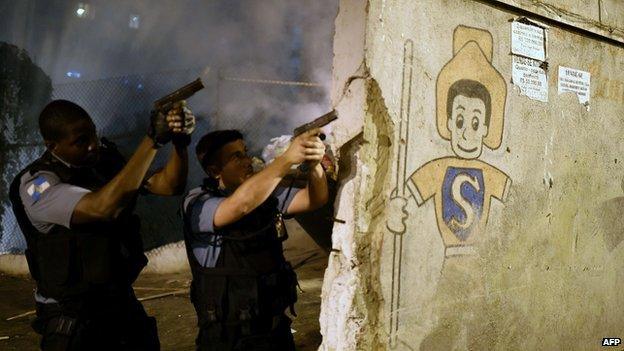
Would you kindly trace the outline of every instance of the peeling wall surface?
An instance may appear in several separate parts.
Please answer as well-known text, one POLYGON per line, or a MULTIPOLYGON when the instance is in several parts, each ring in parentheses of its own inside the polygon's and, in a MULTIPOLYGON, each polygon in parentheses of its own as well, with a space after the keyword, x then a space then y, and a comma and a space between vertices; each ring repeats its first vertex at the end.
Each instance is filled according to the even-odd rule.
POLYGON ((336 207, 332 254, 325 275, 321 316, 322 350, 601 350, 604 337, 624 337, 624 222, 621 212, 624 206, 624 40, 611 37, 540 14, 535 6, 566 10, 564 14, 599 24, 606 20, 621 33, 624 7, 620 1, 575 1, 369 0, 342 0, 336 24, 332 101, 340 116, 333 129, 336 152, 339 156, 339 190, 336 207))

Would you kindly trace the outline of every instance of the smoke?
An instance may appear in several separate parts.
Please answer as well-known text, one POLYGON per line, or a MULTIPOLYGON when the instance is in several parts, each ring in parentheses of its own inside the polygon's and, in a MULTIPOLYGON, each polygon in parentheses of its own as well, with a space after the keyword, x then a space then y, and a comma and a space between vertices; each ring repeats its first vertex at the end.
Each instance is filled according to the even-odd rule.
POLYGON ((208 89, 196 97, 197 103, 210 105, 210 119, 218 112, 216 127, 237 127, 251 135, 259 144, 266 143, 270 137, 287 133, 296 126, 330 110, 328 94, 331 76, 332 47, 337 0, 224 0, 202 1, 196 0, 128 1, 85 0, 80 2, 40 0, 11 1, 0 0, 0 10, 10 18, 0 25, 0 40, 7 41, 26 49, 41 68, 50 75, 54 84, 97 79, 131 74, 170 71, 193 68, 199 71, 206 67, 211 67, 208 89), (224 77, 316 82, 321 86, 311 87, 243 83, 221 80, 217 85, 217 75, 224 77), (85 17, 80 19, 75 12, 80 3, 87 5, 85 17), (129 26, 131 16, 138 16, 138 28, 134 29, 129 26), (268 122, 272 128, 257 128, 268 122))
MULTIPOLYGON (((334 23, 338 8, 338 0, 135 0, 119 1, 97 0, 0 0, 0 40, 17 46, 27 51, 30 58, 52 79, 53 97, 70 99, 84 106, 93 118, 98 130, 115 141, 123 152, 130 153, 142 135, 152 101, 177 87, 189 82, 206 69, 210 68, 209 76, 203 78, 206 88, 188 100, 189 105, 200 119, 194 141, 206 130, 232 128, 241 129, 252 154, 258 155, 271 138, 291 133, 295 127, 323 114, 331 108, 329 101, 334 23), (313 86, 284 85, 242 82, 238 78, 250 80, 299 81, 317 83, 313 86), (83 5, 83 18, 77 16, 77 8, 83 5), (139 28, 130 28, 131 17, 134 23, 139 28)), ((135 211, 142 217, 147 248, 178 240, 180 223, 176 213, 180 200, 144 197, 135 211)), ((0 244, 0 251, 24 246, 13 219, 3 215, 1 226, 7 240, 0 244)), ((196 162, 190 163, 189 184, 195 186, 204 175, 196 162)), ((19 150, 20 167, 39 154, 29 149, 19 150)), ((159 153, 155 167, 166 160, 167 153, 159 153)), ((8 180, 15 174, 0 175, 8 180)))

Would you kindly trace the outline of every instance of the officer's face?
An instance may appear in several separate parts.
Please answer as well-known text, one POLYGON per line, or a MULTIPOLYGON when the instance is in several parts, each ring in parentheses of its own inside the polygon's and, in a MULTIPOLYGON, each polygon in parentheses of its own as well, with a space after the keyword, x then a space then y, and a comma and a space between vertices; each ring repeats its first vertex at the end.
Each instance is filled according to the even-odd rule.
POLYGON ((220 151, 219 156, 219 160, 220 168, 217 172, 223 186, 229 189, 234 190, 239 186, 247 179, 253 175, 253 170, 251 158, 247 154, 247 148, 243 140, 238 139, 223 146, 220 151))
POLYGON ((48 147, 55 155, 71 165, 79 167, 92 166, 97 162, 98 156, 99 146, 95 127, 93 123, 90 119, 83 119, 65 126, 65 135, 60 141, 46 142, 48 147))

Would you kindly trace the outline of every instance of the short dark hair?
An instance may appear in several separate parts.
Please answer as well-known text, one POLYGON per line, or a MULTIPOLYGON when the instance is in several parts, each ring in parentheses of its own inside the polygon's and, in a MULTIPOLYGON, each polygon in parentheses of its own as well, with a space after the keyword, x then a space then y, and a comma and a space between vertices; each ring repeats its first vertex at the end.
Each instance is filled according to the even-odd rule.
POLYGON ((484 103, 486 112, 485 115, 485 123, 488 127, 489 125, 491 114, 491 97, 489 92, 485 86, 479 82, 467 79, 462 79, 453 83, 449 89, 447 100, 447 118, 451 120, 453 101, 456 96, 461 95, 470 98, 480 98, 484 103))
POLYGON ((66 125, 85 119, 91 120, 89 114, 80 106, 70 101, 64 100, 54 100, 46 105, 39 115, 39 127, 41 135, 44 140, 53 141, 58 141, 65 137, 66 125))
POLYGON ((243 140, 243 136, 241 132, 237 130, 217 130, 204 135, 197 144, 195 149, 197 157, 203 169, 206 169, 206 167, 215 163, 215 157, 218 152, 224 145, 237 140, 243 140))

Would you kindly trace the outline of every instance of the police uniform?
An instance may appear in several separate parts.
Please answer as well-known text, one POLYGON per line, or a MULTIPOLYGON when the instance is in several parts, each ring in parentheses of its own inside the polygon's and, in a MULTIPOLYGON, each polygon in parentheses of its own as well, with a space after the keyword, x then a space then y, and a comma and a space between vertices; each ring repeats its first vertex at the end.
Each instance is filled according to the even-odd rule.
POLYGON ((187 254, 193 275, 191 298, 198 316, 199 334, 196 341, 197 350, 294 350, 294 344, 290 328, 291 321, 284 313, 288 307, 294 315, 297 282, 296 275, 283 255, 282 242, 287 236, 281 218, 281 211, 287 208, 299 189, 288 190, 279 186, 268 199, 253 211, 236 222, 216 230, 213 225, 214 215, 219 204, 231 194, 212 186, 207 179, 202 187, 191 190, 186 197, 183 206, 187 254))
POLYGON ((94 167, 74 167, 64 162, 48 151, 17 175, 10 187, 10 197, 16 217, 27 243, 26 257, 31 275, 36 283, 37 318, 33 323, 33 329, 42 335, 41 348, 46 350, 159 350, 159 345, 155 319, 147 316, 142 306, 135 296, 131 285, 147 262, 139 233, 139 218, 133 214, 134 200, 115 221, 70 225, 75 206, 85 194, 99 189, 112 179, 125 165, 125 161, 113 144, 103 139, 99 160, 94 167))

